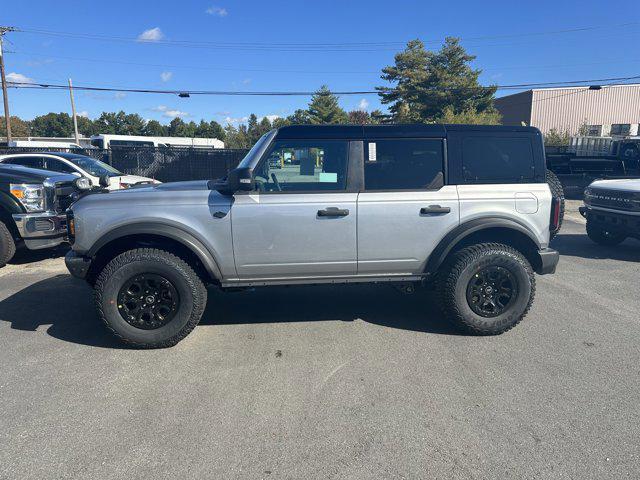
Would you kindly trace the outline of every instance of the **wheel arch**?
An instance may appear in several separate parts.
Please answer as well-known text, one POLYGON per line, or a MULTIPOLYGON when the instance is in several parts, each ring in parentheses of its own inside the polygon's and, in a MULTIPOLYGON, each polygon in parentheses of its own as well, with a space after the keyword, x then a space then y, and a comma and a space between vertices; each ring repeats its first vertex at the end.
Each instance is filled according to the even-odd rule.
POLYGON ((171 251, 181 256, 191 264, 199 275, 208 283, 218 282, 222 278, 221 271, 215 258, 203 243, 192 234, 176 226, 150 222, 120 226, 108 232, 92 245, 85 255, 93 259, 88 277, 96 276, 102 268, 112 258, 126 250, 143 247, 154 247, 171 251))
POLYGON ((470 220, 458 226, 451 231, 441 240, 427 260, 425 270, 426 275, 434 275, 450 254, 472 244, 490 242, 502 243, 511 246, 522 253, 536 271, 541 267, 541 259, 538 252, 542 247, 533 232, 527 227, 511 219, 495 217, 470 220))

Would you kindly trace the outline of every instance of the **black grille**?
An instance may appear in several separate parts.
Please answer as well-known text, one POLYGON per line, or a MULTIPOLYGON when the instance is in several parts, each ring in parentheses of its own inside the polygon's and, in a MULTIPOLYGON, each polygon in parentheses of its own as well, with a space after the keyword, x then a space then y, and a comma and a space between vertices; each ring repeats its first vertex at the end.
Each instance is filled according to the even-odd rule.
POLYGON ((59 213, 63 213, 70 207, 74 200, 74 194, 78 192, 77 188, 73 184, 72 182, 57 182, 55 188, 54 210, 59 213))
POLYGON ((599 189, 592 188, 585 194, 585 202, 593 206, 598 206, 617 210, 634 211, 640 211, 640 196, 638 193, 615 190, 599 189))

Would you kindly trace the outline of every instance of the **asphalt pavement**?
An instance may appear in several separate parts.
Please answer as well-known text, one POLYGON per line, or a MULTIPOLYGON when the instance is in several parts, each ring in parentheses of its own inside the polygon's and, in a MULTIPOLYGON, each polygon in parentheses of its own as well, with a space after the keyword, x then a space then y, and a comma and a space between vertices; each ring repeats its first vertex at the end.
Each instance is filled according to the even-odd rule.
POLYGON ((586 237, 582 219, 572 210, 553 246, 563 254, 556 275, 538 277, 538 296, 526 321, 502 336, 478 338, 459 334, 442 319, 429 293, 403 294, 388 286, 280 287, 233 293, 209 292, 209 303, 202 324, 177 347, 144 352, 120 347, 96 320, 89 287, 68 275, 59 252, 23 256, 0 271, 0 479, 176 479, 444 478, 501 479, 527 478, 616 479, 640 477, 640 299, 640 242, 629 240, 614 249, 597 246, 586 237))

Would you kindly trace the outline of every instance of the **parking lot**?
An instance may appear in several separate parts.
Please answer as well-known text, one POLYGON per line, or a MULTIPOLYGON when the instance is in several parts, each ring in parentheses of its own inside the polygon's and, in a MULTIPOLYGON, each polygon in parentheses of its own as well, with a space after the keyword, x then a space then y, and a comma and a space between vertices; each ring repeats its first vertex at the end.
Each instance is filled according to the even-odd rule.
POLYGON ((407 296, 388 286, 338 286, 275 288, 223 294, 211 289, 203 323, 184 341, 172 349, 143 351, 121 348, 97 321, 89 287, 67 274, 61 253, 21 256, 0 271, 0 478, 42 479, 47 478, 525 478, 638 478, 640 474, 640 330, 638 282, 640 243, 630 239, 614 249, 597 246, 587 238, 574 201, 554 246, 562 255, 557 274, 538 278, 538 296, 526 321, 500 337, 461 336, 444 322, 428 291, 407 296))

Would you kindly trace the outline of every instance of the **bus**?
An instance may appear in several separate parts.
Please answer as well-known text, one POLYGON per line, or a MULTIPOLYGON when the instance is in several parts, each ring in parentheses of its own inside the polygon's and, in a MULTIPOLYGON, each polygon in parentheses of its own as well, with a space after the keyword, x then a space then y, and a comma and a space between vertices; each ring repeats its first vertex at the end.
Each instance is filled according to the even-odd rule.
POLYGON ((91 136, 91 145, 100 149, 109 149, 113 147, 187 147, 212 149, 210 148, 221 149, 225 147, 224 142, 215 138, 199 138, 177 137, 158 137, 144 136, 122 135, 100 134, 91 136))

